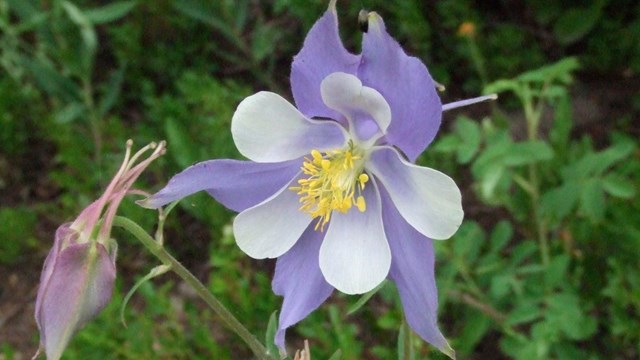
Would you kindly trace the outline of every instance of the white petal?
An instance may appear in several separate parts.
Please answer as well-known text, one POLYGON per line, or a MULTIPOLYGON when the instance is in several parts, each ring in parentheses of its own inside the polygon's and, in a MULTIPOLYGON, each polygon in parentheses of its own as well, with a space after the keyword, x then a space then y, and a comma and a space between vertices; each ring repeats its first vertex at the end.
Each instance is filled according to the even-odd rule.
POLYGON ((366 212, 360 212, 355 207, 345 214, 334 211, 327 232, 320 249, 319 265, 326 281, 337 289, 348 294, 360 294, 368 292, 377 286, 387 277, 391 263, 391 254, 383 226, 381 210, 381 199, 373 180, 366 189, 364 194, 367 204, 366 212))
POLYGON ((381 94, 376 90, 367 86, 363 86, 361 81, 356 76, 349 74, 340 72, 336 72, 329 75, 321 82, 321 93, 323 100, 328 107, 338 111, 351 120, 363 113, 369 114, 375 121, 383 134, 385 133, 391 121, 391 110, 387 102, 381 94))
POLYGON ((464 215, 461 202, 461 193, 454 181, 448 176, 436 170, 415 165, 405 161, 395 149, 388 147, 379 147, 372 153, 367 167, 380 181, 389 194, 395 206, 408 223, 421 233, 430 238, 440 240, 449 238, 456 232, 462 221, 464 215))
POLYGON ((233 223, 233 230, 236 241, 241 250, 251 257, 258 259, 279 257, 290 249, 296 242, 312 220, 310 215, 299 210, 299 195, 288 188, 297 182, 298 175, 292 181, 272 196, 261 203, 238 214, 233 223))
POLYGON ((337 122, 327 121, 319 121, 308 119, 286 100, 277 94, 269 92, 260 92, 244 99, 239 105, 233 116, 231 127, 233 139, 240 153, 252 160, 258 162, 280 162, 294 159, 309 154, 311 150, 315 149, 322 152, 343 147, 346 143, 346 132, 337 122))

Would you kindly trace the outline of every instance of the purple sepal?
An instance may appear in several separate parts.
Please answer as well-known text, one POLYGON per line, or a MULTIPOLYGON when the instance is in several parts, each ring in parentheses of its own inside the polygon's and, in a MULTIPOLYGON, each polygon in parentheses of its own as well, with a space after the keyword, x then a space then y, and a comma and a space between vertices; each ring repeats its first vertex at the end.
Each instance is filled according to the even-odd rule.
POLYGON ((292 91, 296 106, 302 113, 310 117, 324 117, 340 120, 344 117, 339 113, 328 108, 324 103, 321 96, 320 85, 324 78, 334 72, 343 72, 355 75, 360 61, 360 56, 349 53, 344 47, 339 35, 337 14, 335 8, 328 10, 314 25, 306 36, 303 47, 293 60, 290 77, 292 91))
POLYGON ((328 284, 322 275, 319 265, 319 251, 324 233, 313 229, 316 224, 311 224, 291 250, 277 259, 274 277, 272 284, 273 290, 277 295, 285 296, 279 318, 279 326, 275 338, 276 345, 281 349, 285 349, 285 337, 286 329, 300 321, 321 305, 333 293, 333 287, 328 284))
POLYGON ((396 285, 400 296, 407 322, 410 326, 421 338, 435 346, 450 357, 453 351, 439 329, 437 323, 437 289, 435 281, 435 259, 433 245, 433 241, 418 232, 404 220, 394 205, 386 191, 381 187, 381 194, 383 206, 383 220, 392 255, 392 262, 389 277, 396 285))
POLYGON ((142 207, 157 208, 166 204, 183 198, 199 191, 205 190, 213 197, 229 209, 240 212, 263 201, 281 188, 293 178, 299 170, 302 160, 298 159, 285 162, 273 163, 259 163, 248 161, 226 160, 211 160, 198 163, 173 176, 165 187, 155 194, 139 203, 142 207))
POLYGON ((59 359, 74 334, 101 311, 110 301, 116 275, 115 262, 115 250, 110 255, 102 244, 95 242, 76 243, 77 234, 64 223, 57 231, 54 245, 47 257, 42 274, 36 302, 36 320, 41 336, 40 342, 46 353, 48 360, 59 359))
POLYGON ((442 108, 440 99, 435 89, 434 82, 425 65, 417 58, 408 56, 400 46, 387 32, 382 18, 374 13, 369 13, 369 31, 363 35, 363 39, 361 64, 358 70, 358 76, 364 84, 377 90, 384 96, 392 111, 392 120, 387 132, 387 142, 398 147, 406 154, 410 161, 414 162, 417 157, 433 140, 441 124, 442 108))

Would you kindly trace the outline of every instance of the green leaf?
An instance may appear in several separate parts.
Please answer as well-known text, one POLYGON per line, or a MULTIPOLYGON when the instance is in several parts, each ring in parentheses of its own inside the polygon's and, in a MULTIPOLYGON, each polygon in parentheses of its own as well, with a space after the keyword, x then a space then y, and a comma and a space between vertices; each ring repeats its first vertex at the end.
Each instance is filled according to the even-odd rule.
POLYGON ((491 233, 490 240, 491 252, 498 252, 504 248, 508 243, 511 239, 513 235, 513 228, 510 222, 504 220, 500 220, 495 226, 491 233))
POLYGON ((333 354, 328 360, 341 360, 342 358, 342 350, 338 349, 333 354))
POLYGON ((277 311, 276 309, 270 316, 265 335, 265 343, 268 353, 274 356, 278 356, 279 352, 277 347, 274 342, 278 326, 277 311))
POLYGON ((216 6, 214 2, 210 2, 199 0, 179 0, 172 3, 173 7, 178 11, 215 29, 221 33, 227 40, 233 43, 239 41, 232 29, 229 25, 219 18, 220 14, 213 6, 216 6))
POLYGON ((580 194, 580 187, 577 182, 570 182, 548 191, 543 194, 540 202, 543 215, 549 215, 560 221, 570 214, 577 204, 580 194))
POLYGON ((562 254, 553 257, 545 271, 544 277, 546 288, 553 288, 559 286, 567 281, 567 273, 570 262, 570 258, 567 254, 562 254))
POLYGON ((137 4, 137 1, 122 1, 120 2, 113 2, 98 8, 88 9, 84 11, 86 18, 93 24, 97 25, 106 23, 117 20, 127 15, 130 11, 134 9, 137 4))
POLYGON ((453 240, 454 241, 453 246, 454 257, 461 259, 467 264, 471 264, 474 263, 478 256, 481 246, 484 244, 485 234, 484 230, 475 222, 471 221, 465 221, 458 230, 453 240))
POLYGON ((376 294, 387 282, 385 279, 384 281, 377 286, 372 290, 361 296, 354 305, 349 308, 347 312, 347 315, 351 315, 357 311, 370 300, 372 296, 376 294))
POLYGON ((39 4, 34 2, 22 0, 6 0, 6 4, 9 5, 10 10, 23 20, 26 20, 38 16, 43 15, 39 8, 39 4))
POLYGON ((482 313, 475 310, 469 310, 464 318, 464 327, 457 339, 456 351, 464 354, 468 354, 472 353, 477 344, 480 342, 491 327, 493 321, 482 313))
POLYGON ((572 109, 569 97, 566 96, 561 98, 555 108, 553 124, 549 134, 550 141, 555 146, 556 150, 565 149, 570 135, 573 124, 572 117, 572 109))
POLYGON ((467 117, 461 116, 456 120, 455 127, 456 132, 460 138, 460 145, 457 150, 457 158, 459 163, 464 164, 470 162, 477 152, 481 143, 481 133, 479 125, 475 122, 467 117))
POLYGON ((598 222, 603 219, 606 210, 604 193, 601 179, 590 179, 583 185, 581 195, 581 210, 594 222, 598 222))
POLYGON ((537 249, 537 245, 534 241, 530 240, 525 240, 514 247, 510 257, 511 263, 512 266, 516 266, 528 259, 532 254, 536 253, 537 249))
POLYGON ((612 196, 620 198, 629 199, 634 197, 636 193, 635 187, 633 183, 629 180, 621 176, 614 174, 607 174, 602 180, 603 189, 612 196))
POLYGON ((580 300, 575 294, 568 292, 564 292, 549 296, 546 300, 547 310, 546 315, 548 326, 560 328, 559 329, 571 339, 576 340, 583 340, 592 336, 597 331, 597 322, 592 318, 586 315, 581 305, 580 300))
POLYGON ((77 84, 67 77, 61 74, 50 66, 34 60, 23 57, 22 61, 26 68, 28 68, 39 84, 50 96, 62 98, 61 99, 65 102, 81 101, 80 89, 77 84))
POLYGON ((129 291, 124 298, 120 308, 120 319, 124 326, 127 327, 125 319, 125 310, 128 303, 131 298, 134 294, 140 287, 142 285, 146 283, 152 279, 165 273, 171 269, 171 265, 166 265, 162 264, 164 265, 159 265, 150 270, 150 272, 140 279, 129 291))
POLYGON ((397 350, 398 360, 415 360, 415 353, 414 349, 412 345, 412 341, 411 330, 405 322, 399 328, 397 343, 397 350))
POLYGON ((542 317, 542 311, 540 307, 536 302, 532 301, 527 301, 518 303, 517 307, 508 314, 506 322, 507 324, 512 326, 525 323, 529 323, 534 321, 542 317))
POLYGON ((171 144, 171 148, 175 150, 172 153, 177 163, 181 166, 187 166, 193 162, 193 159, 197 158, 197 145, 192 142, 189 134, 184 125, 180 123, 180 121, 172 117, 168 117, 165 122, 165 131, 168 143, 171 144))
POLYGON ((511 145, 510 151, 506 155, 504 160, 505 164, 512 166, 520 166, 535 163, 553 158, 554 153, 551 147, 545 141, 528 141, 524 142, 521 142, 511 145))
POLYGON ((560 60, 553 64, 544 66, 538 69, 526 72, 518 76, 517 79, 522 82, 531 83, 552 83, 558 81, 561 83, 568 84, 572 82, 572 72, 579 68, 579 63, 577 59, 573 57, 569 57, 560 60))
POLYGON ((116 102, 120 94, 125 72, 126 64, 119 69, 111 74, 105 88, 99 105, 98 112, 99 118, 104 118, 107 114, 112 108, 116 102))
POLYGON ((606 3, 608 1, 594 1, 592 6, 585 8, 574 8, 566 10, 563 14, 557 21, 554 26, 554 32, 559 41, 565 45, 573 43, 581 39, 593 29, 602 15, 602 8, 606 3))
POLYGON ((513 92, 517 94, 521 92, 520 86, 517 81, 508 79, 501 79, 487 85, 485 87, 483 90, 483 94, 487 95, 490 94, 497 94, 505 92, 513 92))
POLYGON ((85 14, 74 4, 68 1, 63 1, 62 4, 63 7, 69 17, 74 23, 80 27, 81 34, 85 45, 87 50, 90 54, 94 54, 96 50, 97 46, 97 37, 94 29, 92 24, 85 14))
POLYGON ((57 123, 62 124, 66 124, 71 122, 81 117, 86 111, 86 107, 82 103, 76 102, 72 102, 56 113, 54 118, 57 123))
POLYGON ((277 43, 282 34, 275 27, 267 25, 262 25, 255 29, 252 35, 251 51, 254 59, 258 62, 263 60, 272 53, 274 45, 277 43))
POLYGON ((456 135, 452 134, 447 134, 440 137, 430 148, 435 151, 446 153, 451 153, 455 151, 459 148, 461 141, 456 135))
POLYGON ((493 299, 501 299, 508 294, 513 280, 513 274, 503 274, 501 275, 492 276, 491 280, 490 293, 493 299))

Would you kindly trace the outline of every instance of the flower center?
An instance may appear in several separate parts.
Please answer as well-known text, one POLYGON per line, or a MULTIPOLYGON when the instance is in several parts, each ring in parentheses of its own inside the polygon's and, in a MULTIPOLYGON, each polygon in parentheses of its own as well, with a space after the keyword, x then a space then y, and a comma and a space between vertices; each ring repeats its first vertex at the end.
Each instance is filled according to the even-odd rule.
POLYGON ((298 180, 299 186, 289 188, 300 195, 301 211, 305 212, 318 219, 315 229, 323 231, 325 225, 330 221, 331 213, 335 210, 346 213, 355 205, 359 211, 364 212, 366 208, 366 203, 364 198, 361 194, 370 177, 364 172, 364 151, 355 147, 351 141, 346 149, 333 150, 323 154, 317 150, 312 150, 311 154, 312 158, 306 158, 300 170, 309 177, 298 180))

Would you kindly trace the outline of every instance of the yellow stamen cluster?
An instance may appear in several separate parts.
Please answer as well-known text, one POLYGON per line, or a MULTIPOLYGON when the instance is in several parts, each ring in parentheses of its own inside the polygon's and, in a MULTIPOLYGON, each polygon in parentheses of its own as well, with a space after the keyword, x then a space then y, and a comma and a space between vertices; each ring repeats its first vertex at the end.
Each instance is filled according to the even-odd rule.
POLYGON ((316 150, 311 151, 312 158, 306 157, 300 170, 309 177, 298 180, 299 186, 289 188, 300 195, 301 211, 308 213, 314 218, 319 218, 314 230, 324 230, 324 226, 329 222, 332 211, 336 210, 346 214, 354 205, 361 212, 366 211, 366 202, 361 193, 369 179, 368 175, 363 172, 363 156, 350 144, 347 149, 331 151, 323 154, 316 150))

